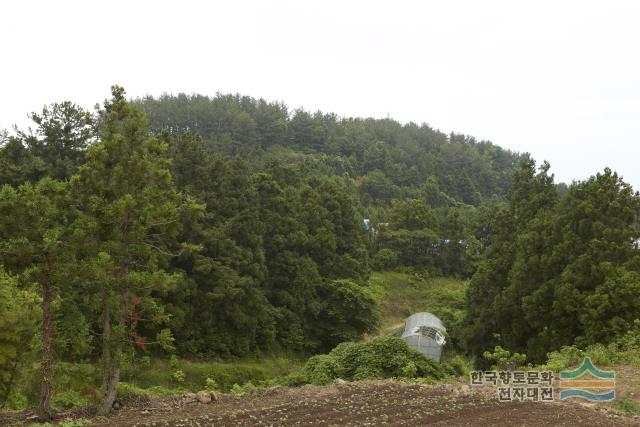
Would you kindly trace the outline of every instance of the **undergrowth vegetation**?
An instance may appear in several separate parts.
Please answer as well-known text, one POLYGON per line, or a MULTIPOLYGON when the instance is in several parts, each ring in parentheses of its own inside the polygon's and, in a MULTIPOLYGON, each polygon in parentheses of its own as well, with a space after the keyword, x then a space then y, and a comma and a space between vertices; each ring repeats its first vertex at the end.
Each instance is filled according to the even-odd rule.
MULTIPOLYGON (((582 349, 574 345, 561 347, 558 351, 549 352, 545 363, 536 365, 536 369, 558 372, 566 369, 573 368, 581 364, 585 357, 589 357, 594 364, 598 366, 609 367, 619 365, 629 365, 636 368, 640 367, 640 320, 636 320, 634 328, 607 345, 601 344, 593 344, 582 349)), ((484 352, 484 358, 487 363, 491 363, 493 369, 515 369, 525 366, 533 367, 533 364, 526 364, 526 354, 513 353, 497 345, 492 352, 488 351, 484 352)))
POLYGON ((371 276, 369 282, 380 304, 382 313, 381 326, 381 332, 386 333, 401 332, 404 320, 413 313, 424 311, 432 313, 441 319, 447 328, 449 333, 456 330, 456 325, 464 317, 464 303, 466 282, 452 278, 430 278, 421 273, 413 272, 374 272, 371 276))
POLYGON ((393 378, 423 378, 433 380, 441 380, 463 374, 464 367, 460 364, 437 363, 411 348, 401 339, 397 337, 380 337, 368 342, 349 342, 340 344, 328 354, 315 356, 309 359, 304 368, 287 376, 284 380, 285 385, 300 385, 309 383, 321 385, 331 383, 337 379, 350 380, 363 380, 393 378))

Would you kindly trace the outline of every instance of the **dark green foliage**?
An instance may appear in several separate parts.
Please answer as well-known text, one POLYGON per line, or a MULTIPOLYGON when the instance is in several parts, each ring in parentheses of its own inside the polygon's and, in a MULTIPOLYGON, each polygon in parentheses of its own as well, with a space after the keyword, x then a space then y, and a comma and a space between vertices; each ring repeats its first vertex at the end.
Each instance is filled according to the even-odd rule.
POLYGON ((525 353, 534 361, 543 361, 547 352, 575 343, 583 346, 599 342, 606 343, 626 332, 640 316, 640 307, 637 303, 640 281, 637 264, 639 254, 636 240, 640 235, 637 220, 640 210, 640 197, 614 173, 607 169, 586 181, 572 184, 564 197, 558 202, 552 176, 547 175, 548 165, 544 164, 536 174, 534 161, 525 160, 515 178, 514 187, 509 196, 509 206, 497 213, 493 232, 492 243, 470 284, 468 292, 466 339, 467 348, 477 355, 497 344, 525 353))
POLYGON ((9 184, 7 185, 17 186, 25 182, 35 182, 46 174, 46 166, 43 160, 36 156, 32 151, 28 149, 20 139, 15 137, 10 137, 0 145, 0 185, 9 184))
POLYGON ((73 103, 67 102, 57 103, 44 107, 41 113, 31 113, 30 117, 37 126, 35 130, 30 128, 27 132, 19 132, 18 136, 29 149, 30 153, 42 161, 46 167, 45 175, 55 179, 68 179, 84 161, 84 153, 88 146, 96 140, 94 117, 73 103))
MULTIPOLYGON (((327 305, 329 299, 346 310, 352 310, 351 300, 337 301, 332 280, 351 279, 364 284, 367 275, 365 242, 348 190, 342 180, 314 175, 305 176, 299 168, 273 163, 263 172, 252 174, 244 162, 236 159, 226 159, 212 151, 200 137, 190 134, 164 136, 169 144, 177 182, 184 189, 206 203, 206 213, 202 220, 185 224, 183 238, 202 247, 197 253, 189 253, 175 259, 173 265, 186 274, 183 284, 165 297, 167 311, 172 314, 172 328, 176 333, 179 353, 224 356, 243 356, 282 349, 289 351, 304 351, 331 348, 341 334, 351 338, 375 327, 375 318, 348 324, 346 315, 327 305)), ((357 304, 371 304, 364 288, 357 304)), ((354 315, 365 319, 372 310, 366 311, 354 315)))
POLYGON ((425 200, 413 199, 407 199, 394 202, 388 212, 388 223, 384 223, 372 234, 375 249, 374 260, 381 269, 398 264, 426 271, 434 275, 439 275, 468 277, 474 271, 476 258, 481 249, 481 244, 476 236, 481 237, 482 230, 478 218, 482 211, 472 207, 432 208, 425 200))
POLYGON ((480 204, 483 198, 506 195, 511 182, 511 174, 520 156, 485 141, 477 141, 473 138, 456 134, 446 135, 423 124, 410 123, 403 125, 393 120, 339 118, 334 114, 315 113, 299 110, 289 113, 284 105, 237 95, 219 95, 212 97, 180 94, 176 96, 164 95, 158 98, 147 97, 138 101, 149 115, 151 126, 155 132, 168 131, 174 134, 186 131, 198 133, 211 146, 227 155, 242 155, 256 161, 265 156, 272 148, 285 146, 299 152, 313 154, 318 161, 314 167, 328 166, 332 173, 340 175, 346 173, 356 180, 362 201, 366 205, 388 205, 394 199, 428 195, 427 201, 435 205, 451 200, 474 205, 480 204))
MULTIPOLYGON (((570 186, 555 185, 547 163, 537 168, 534 160, 460 134, 446 135, 427 126, 388 120, 342 118, 321 112, 289 111, 285 105, 236 95, 151 97, 127 102, 122 88, 115 86, 112 97, 94 117, 69 102, 52 105, 31 116, 36 130, 0 133, 0 182, 3 186, 0 201, 0 263, 13 276, 0 275, 2 317, 0 321, 0 398, 18 407, 37 395, 34 363, 41 349, 50 368, 61 358, 54 385, 67 391, 58 394, 53 404, 65 408, 88 400, 71 380, 73 363, 103 360, 100 370, 91 371, 91 391, 101 398, 97 376, 108 394, 101 411, 107 412, 118 388, 119 370, 167 352, 186 357, 234 358, 280 354, 307 355, 336 348, 329 354, 312 358, 305 369, 286 378, 287 384, 326 383, 336 378, 353 379, 420 376, 439 379, 454 372, 450 365, 436 365, 393 337, 354 344, 379 326, 379 308, 393 306, 393 327, 409 313, 426 309, 440 316, 451 330, 450 345, 457 350, 463 344, 475 357, 499 345, 542 362, 547 353, 573 344, 599 352, 633 348, 637 341, 633 331, 640 317, 639 196, 611 170, 570 186), (464 283, 447 279, 415 280, 391 288, 402 288, 402 297, 394 297, 368 280, 371 270, 401 269, 419 277, 449 276, 472 277, 463 307, 464 283), (40 318, 51 344, 29 351, 27 345, 40 318), (10 388, 17 377, 20 392, 10 388), (33 308, 40 292, 41 308, 33 308)), ((185 363, 162 372, 163 387, 204 384, 207 376, 225 389, 250 381, 267 381, 271 376, 253 368, 209 370, 199 378, 206 368, 185 363)), ((125 369, 123 375, 133 382, 140 378, 125 369)), ((396 277, 389 271, 374 277, 396 277)), ((51 375, 41 375, 50 386, 51 375)))
POLYGON ((35 320, 31 314, 36 306, 37 300, 36 294, 19 289, 16 278, 7 274, 0 265, 0 399, 0 409, 13 408, 20 405, 26 397, 18 392, 25 379, 25 373, 29 368, 28 364, 31 360, 30 349, 24 344, 31 341, 36 329, 35 320))
POLYGON ((331 281, 319 287, 318 294, 321 306, 318 317, 314 323, 317 329, 316 334, 320 343, 318 348, 324 350, 331 349, 341 342, 357 340, 364 333, 372 333, 376 331, 380 316, 376 301, 369 286, 345 279, 331 281))

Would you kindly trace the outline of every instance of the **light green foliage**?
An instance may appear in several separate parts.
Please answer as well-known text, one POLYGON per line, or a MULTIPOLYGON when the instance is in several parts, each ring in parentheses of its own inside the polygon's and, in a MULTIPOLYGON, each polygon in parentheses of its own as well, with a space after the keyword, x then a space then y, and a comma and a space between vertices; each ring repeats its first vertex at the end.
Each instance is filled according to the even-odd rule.
POLYGON ((90 397, 81 395, 79 391, 66 389, 62 389, 57 392, 54 397, 53 402, 54 407, 62 409, 70 409, 76 407, 84 406, 95 403, 90 397))
POLYGON ((460 354, 456 354, 456 355, 450 358, 445 358, 446 362, 450 364, 455 371, 458 377, 468 377, 469 373, 474 369, 474 361, 468 357, 464 356, 460 354))
POLYGON ((559 351, 550 352, 547 356, 547 361, 544 367, 555 372, 558 372, 567 368, 580 365, 586 354, 581 350, 574 346, 563 346, 559 351))
POLYGON ((230 392, 235 395, 238 396, 243 395, 245 392, 244 388, 240 385, 236 383, 231 387, 231 388, 230 392))
POLYGON ((171 330, 166 328, 159 331, 156 335, 156 340, 161 349, 166 352, 171 353, 175 352, 176 349, 174 343, 175 339, 172 334, 171 330))
POLYGON ((212 391, 218 391, 221 389, 220 388, 216 381, 213 379, 209 377, 207 377, 205 381, 205 386, 207 390, 212 391))
POLYGON ((526 354, 513 353, 499 346, 496 346, 493 352, 486 351, 483 355, 484 359, 492 363, 492 369, 503 370, 514 370, 523 366, 524 366, 526 359, 526 354))
POLYGON ((98 403, 99 390, 96 384, 96 369, 92 364, 86 363, 78 363, 60 362, 55 365, 53 385, 54 384, 56 391, 53 398, 53 406, 58 409, 70 409, 75 407, 98 403))
POLYGON ((179 369, 175 371, 174 371, 172 375, 173 379, 178 383, 183 383, 185 379, 185 372, 179 369))
POLYGON ((392 272, 384 273, 372 273, 370 280, 370 284, 380 305, 382 314, 381 329, 383 334, 395 333, 400 332, 405 318, 414 313, 425 311, 433 313, 443 321, 452 340, 452 345, 457 345, 458 324, 463 320, 464 312, 466 282, 450 278, 426 278, 421 275, 392 272))
POLYGON ((546 363, 540 367, 558 372, 565 369, 574 368, 580 365, 586 356, 590 357, 594 364, 600 366, 611 367, 617 365, 631 365, 636 367, 640 367, 640 325, 640 321, 638 321, 635 328, 631 330, 626 334, 617 338, 606 346, 602 344, 596 344, 588 346, 583 350, 575 346, 564 346, 559 350, 548 353, 546 363))
POLYGON ((403 367, 401 371, 402 373, 402 377, 408 378, 412 378, 416 376, 418 369, 416 365, 413 361, 410 361, 403 367))
POLYGON ((328 354, 315 356, 309 359, 303 370, 305 381, 297 374, 284 382, 303 382, 318 384, 326 384, 338 378, 346 380, 364 380, 369 379, 426 377, 436 379, 441 379, 455 375, 455 370, 447 364, 438 364, 410 347, 401 339, 397 337, 381 337, 368 342, 349 342, 340 344, 328 354))

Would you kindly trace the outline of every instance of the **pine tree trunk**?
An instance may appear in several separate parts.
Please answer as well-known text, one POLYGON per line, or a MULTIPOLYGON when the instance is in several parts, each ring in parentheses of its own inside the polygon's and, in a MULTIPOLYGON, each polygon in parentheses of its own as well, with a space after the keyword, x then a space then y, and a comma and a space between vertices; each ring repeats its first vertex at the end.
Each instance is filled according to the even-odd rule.
POLYGON ((37 411, 38 418, 43 421, 48 421, 52 418, 51 403, 53 373, 52 339, 53 335, 51 310, 52 292, 50 284, 45 279, 42 289, 42 354, 41 371, 40 399, 37 411))
MULTIPOLYGON (((127 337, 123 336, 118 338, 115 346, 112 360, 111 360, 105 396, 102 404, 98 411, 99 415, 105 415, 109 413, 117 397, 117 387, 120 379, 121 363, 124 341, 127 337)), ((120 310, 118 323, 120 330, 124 332, 126 329, 126 318, 127 296, 126 291, 123 287, 120 297, 120 310)))
POLYGON ((112 366, 111 353, 111 318, 110 307, 108 299, 108 292, 105 284, 103 287, 103 294, 102 309, 103 313, 102 350, 102 380, 101 389, 104 394, 104 403, 98 410, 98 415, 104 415, 108 414, 111 408, 111 405, 105 406, 106 402, 107 391, 109 387, 109 382, 111 375, 112 366))
MULTIPOLYGON (((118 324, 121 335, 117 337, 115 348, 109 364, 109 372, 104 400, 98 411, 98 415, 105 415, 109 413, 117 397, 117 387, 120 379, 121 363, 123 348, 126 337, 126 314, 128 293, 126 286, 122 285, 120 295, 120 303, 118 324)), ((123 237, 123 253, 121 261, 120 270, 121 278, 128 278, 129 258, 129 250, 128 233, 126 227, 123 237)), ((105 377, 103 375, 103 382, 105 377)))

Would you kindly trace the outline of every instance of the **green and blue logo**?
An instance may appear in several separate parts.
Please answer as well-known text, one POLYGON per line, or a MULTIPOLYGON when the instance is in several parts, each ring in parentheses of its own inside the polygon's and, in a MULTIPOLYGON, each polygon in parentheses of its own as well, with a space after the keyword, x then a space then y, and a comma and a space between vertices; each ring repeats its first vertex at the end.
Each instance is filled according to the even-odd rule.
POLYGON ((610 401, 615 399, 615 371, 603 371, 594 366, 594 365, 589 357, 585 357, 581 366, 574 370, 560 372, 560 400, 564 400, 570 398, 581 398, 592 401, 610 401))

